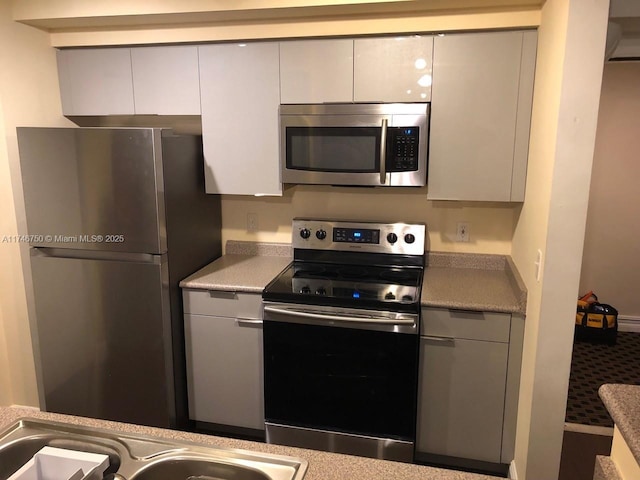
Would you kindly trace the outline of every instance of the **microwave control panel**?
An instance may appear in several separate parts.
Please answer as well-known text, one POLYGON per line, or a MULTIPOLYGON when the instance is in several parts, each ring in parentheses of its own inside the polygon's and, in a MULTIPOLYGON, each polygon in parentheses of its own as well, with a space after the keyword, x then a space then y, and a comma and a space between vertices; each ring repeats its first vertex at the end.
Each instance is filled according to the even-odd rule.
POLYGON ((418 169, 418 155, 419 127, 389 127, 387 130, 387 144, 386 167, 386 172, 393 172, 414 171, 418 169))

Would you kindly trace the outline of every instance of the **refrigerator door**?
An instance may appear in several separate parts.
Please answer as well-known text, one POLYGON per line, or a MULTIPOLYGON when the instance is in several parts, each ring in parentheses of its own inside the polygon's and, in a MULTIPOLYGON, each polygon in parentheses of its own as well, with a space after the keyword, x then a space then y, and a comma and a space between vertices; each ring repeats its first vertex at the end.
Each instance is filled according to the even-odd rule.
POLYGON ((90 253, 94 258, 81 258, 89 252, 56 249, 32 249, 31 258, 38 324, 37 333, 42 364, 41 379, 47 411, 163 427, 169 427, 174 423, 175 411, 171 354, 170 313, 166 256, 90 253))
POLYGON ((142 128, 42 128, 23 127, 17 128, 28 230, 31 246, 58 247, 85 250, 99 250, 123 252, 162 253, 166 251, 166 237, 161 160, 161 130, 142 128))

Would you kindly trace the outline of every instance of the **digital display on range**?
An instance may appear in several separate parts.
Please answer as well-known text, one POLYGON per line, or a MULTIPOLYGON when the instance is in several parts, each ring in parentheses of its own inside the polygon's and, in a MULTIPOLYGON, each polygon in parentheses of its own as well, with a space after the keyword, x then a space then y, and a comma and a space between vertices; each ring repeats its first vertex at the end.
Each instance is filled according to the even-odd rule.
POLYGON ((380 238, 380 230, 376 229, 362 229, 340 228, 333 228, 333 242, 353 243, 379 244, 380 238))

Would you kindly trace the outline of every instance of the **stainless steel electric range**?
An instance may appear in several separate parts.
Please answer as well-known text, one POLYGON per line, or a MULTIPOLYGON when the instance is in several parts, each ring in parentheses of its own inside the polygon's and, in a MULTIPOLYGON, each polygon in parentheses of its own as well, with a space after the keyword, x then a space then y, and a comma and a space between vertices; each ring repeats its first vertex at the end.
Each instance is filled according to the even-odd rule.
POLYGON ((292 243, 294 254, 292 263, 265 287, 263 292, 264 308, 264 371, 266 440, 271 443, 411 462, 414 454, 418 368, 418 332, 426 227, 420 224, 352 222, 294 219, 292 243))

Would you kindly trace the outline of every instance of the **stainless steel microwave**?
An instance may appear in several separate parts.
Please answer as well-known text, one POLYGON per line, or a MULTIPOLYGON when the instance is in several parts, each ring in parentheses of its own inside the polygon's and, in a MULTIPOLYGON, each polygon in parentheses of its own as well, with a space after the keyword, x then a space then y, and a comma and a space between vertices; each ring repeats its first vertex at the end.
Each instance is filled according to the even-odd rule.
POLYGON ((342 104, 280 105, 281 159, 282 183, 369 186, 426 186, 428 134, 430 105, 426 103, 405 104, 342 104))

